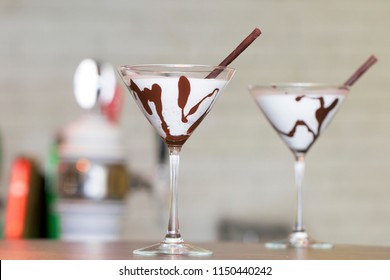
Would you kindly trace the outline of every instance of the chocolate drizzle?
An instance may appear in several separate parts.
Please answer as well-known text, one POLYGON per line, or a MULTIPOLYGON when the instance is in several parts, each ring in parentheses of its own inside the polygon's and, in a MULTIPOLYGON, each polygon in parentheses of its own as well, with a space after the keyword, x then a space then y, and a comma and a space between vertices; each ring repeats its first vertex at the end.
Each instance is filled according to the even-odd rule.
POLYGON ((181 108, 182 112, 182 116, 181 118, 183 123, 187 123, 188 121, 187 116, 184 115, 184 109, 188 101, 189 95, 190 95, 191 87, 188 79, 183 76, 182 75, 179 79, 178 86, 178 93, 179 91, 178 98, 178 106, 181 108))
MULTIPOLYGON (((150 89, 146 88, 142 90, 138 87, 134 81, 130 79, 130 83, 129 87, 135 99, 140 101, 147 114, 153 115, 152 109, 150 108, 149 103, 150 102, 154 103, 159 118, 161 122, 161 128, 165 133, 165 137, 162 137, 165 142, 169 145, 176 146, 180 146, 184 144, 191 134, 204 118, 210 110, 213 103, 211 102, 210 104, 203 114, 187 129, 186 134, 180 135, 171 135, 170 129, 163 116, 162 94, 163 94, 161 86, 156 83, 152 85, 150 89)), ((216 87, 212 92, 208 94, 192 107, 190 109, 186 115, 185 111, 191 91, 191 85, 189 80, 184 76, 180 76, 178 83, 178 106, 181 110, 181 119, 182 123, 188 123, 189 117, 197 112, 200 106, 206 99, 215 95, 220 91, 216 87)))
POLYGON ((318 124, 317 131, 313 131, 305 121, 301 120, 296 120, 295 124, 291 130, 287 133, 282 131, 275 127, 276 130, 282 135, 289 137, 294 137, 297 129, 299 126, 303 126, 307 128, 308 132, 313 135, 313 139, 309 145, 304 149, 299 150, 295 150, 296 152, 305 153, 307 152, 320 135, 322 125, 329 113, 336 107, 338 103, 338 99, 336 99, 327 107, 325 107, 324 97, 310 97, 303 95, 295 98, 296 102, 300 102, 304 98, 316 99, 319 101, 320 107, 316 110, 315 115, 318 124))

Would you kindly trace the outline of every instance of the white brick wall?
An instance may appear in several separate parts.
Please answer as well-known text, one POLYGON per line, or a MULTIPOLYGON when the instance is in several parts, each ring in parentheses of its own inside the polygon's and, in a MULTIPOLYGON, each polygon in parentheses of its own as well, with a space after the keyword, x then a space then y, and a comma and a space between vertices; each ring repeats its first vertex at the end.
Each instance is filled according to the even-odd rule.
MULTIPOLYGON (((389 85, 390 33, 390 2, 385 0, 341 0, 313 1, 308 0, 174 1, 98 1, 0 0, 0 126, 5 152, 1 193, 5 194, 10 162, 17 155, 23 153, 33 155, 43 162, 52 136, 59 127, 77 117, 81 112, 72 96, 72 76, 79 62, 86 57, 96 57, 116 65, 135 63, 184 63, 217 64, 257 25, 264 33, 234 64, 237 73, 211 113, 183 149, 180 179, 180 214, 182 231, 186 239, 210 241, 217 238, 216 227, 221 218, 241 219, 260 224, 272 221, 292 224, 294 204, 292 156, 260 113, 247 92, 247 84, 280 81, 315 81, 341 83, 372 53, 376 53, 381 61, 353 87, 351 94, 324 135, 313 148, 307 158, 307 174, 305 182, 305 217, 310 231, 318 238, 340 243, 379 244, 390 245, 390 146, 387 139, 390 135, 389 85)), ((154 164, 154 137, 151 129, 127 94, 121 125, 126 138, 128 160, 133 170, 150 175, 154 164)), ((154 211, 149 196, 134 192, 129 199, 126 238, 133 239, 161 238, 166 227, 153 222, 154 211)))

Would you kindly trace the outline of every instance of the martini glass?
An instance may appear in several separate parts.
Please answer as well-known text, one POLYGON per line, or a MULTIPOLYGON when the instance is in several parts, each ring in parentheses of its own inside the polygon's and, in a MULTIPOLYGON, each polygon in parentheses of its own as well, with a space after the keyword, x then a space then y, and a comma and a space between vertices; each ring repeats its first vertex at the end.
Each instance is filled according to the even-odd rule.
POLYGON ((235 69, 219 66, 193 65, 138 65, 134 66, 120 66, 119 73, 138 106, 148 120, 168 147, 170 163, 170 179, 171 183, 170 194, 170 204, 168 229, 164 239, 158 244, 136 250, 132 253, 139 255, 212 255, 211 251, 193 246, 185 243, 180 234, 178 214, 178 185, 179 157, 181 148, 212 108, 218 96, 233 76, 235 69))
POLYGON ((314 84, 306 83, 290 83, 265 86, 257 85, 249 87, 249 90, 256 103, 275 130, 293 153, 295 160, 294 166, 295 172, 295 181, 297 189, 297 208, 295 224, 292 231, 286 240, 275 242, 267 243, 266 247, 270 248, 305 247, 320 248, 324 249, 333 247, 331 243, 317 242, 310 238, 306 230, 303 222, 302 189, 305 165, 305 157, 308 151, 327 127, 344 100, 349 91, 348 87, 341 85, 314 84))

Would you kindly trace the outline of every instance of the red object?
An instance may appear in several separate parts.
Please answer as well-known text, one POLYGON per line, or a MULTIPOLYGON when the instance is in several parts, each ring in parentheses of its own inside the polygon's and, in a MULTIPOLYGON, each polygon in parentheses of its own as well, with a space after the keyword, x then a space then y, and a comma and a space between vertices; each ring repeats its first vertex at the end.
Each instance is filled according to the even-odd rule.
POLYGON ((31 181, 32 165, 30 161, 24 158, 20 158, 15 160, 12 166, 10 178, 10 185, 7 205, 5 219, 4 234, 5 238, 10 239, 18 239, 23 238, 27 207, 30 183, 31 181))
POLYGON ((108 104, 102 105, 101 108, 102 113, 106 116, 108 120, 114 123, 118 123, 121 111, 122 111, 123 103, 123 94, 120 87, 116 86, 115 92, 112 101, 108 104))
POLYGON ((43 238, 47 237, 47 207, 46 203, 44 179, 36 163, 32 159, 21 157, 14 160, 11 170, 8 198, 5 215, 4 232, 4 237, 7 239, 43 238))

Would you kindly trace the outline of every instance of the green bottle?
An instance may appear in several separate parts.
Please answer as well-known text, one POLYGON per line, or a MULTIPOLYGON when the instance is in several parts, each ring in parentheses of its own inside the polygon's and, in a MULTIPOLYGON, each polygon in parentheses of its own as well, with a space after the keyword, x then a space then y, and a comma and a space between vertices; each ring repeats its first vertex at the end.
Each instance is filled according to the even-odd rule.
POLYGON ((62 137, 58 137, 51 146, 49 152, 45 167, 45 188, 47 208, 47 238, 52 239, 60 239, 60 226, 59 217, 56 209, 57 199, 57 188, 56 190, 58 167, 59 159, 58 148, 62 137))

